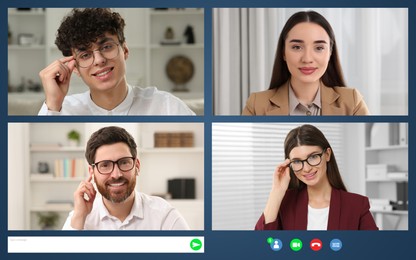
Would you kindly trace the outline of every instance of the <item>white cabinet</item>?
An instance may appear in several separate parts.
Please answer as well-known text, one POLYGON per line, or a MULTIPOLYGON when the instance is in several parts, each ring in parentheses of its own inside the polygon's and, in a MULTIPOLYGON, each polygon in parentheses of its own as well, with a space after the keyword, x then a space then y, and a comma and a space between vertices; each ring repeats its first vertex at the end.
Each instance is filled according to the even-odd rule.
MULTIPOLYGON (((9 211, 16 212, 10 208, 24 204, 25 222, 22 229, 40 229, 38 222, 38 215, 56 211, 60 218, 55 227, 60 230, 69 212, 72 208, 70 204, 73 200, 73 193, 79 184, 87 175, 87 167, 84 155, 85 151, 85 145, 91 133, 105 126, 114 125, 109 123, 9 123, 9 128, 15 131, 9 131, 9 140, 21 140, 20 145, 12 148, 17 151, 11 151, 9 159, 9 165, 23 165, 21 172, 25 187, 23 203, 15 200, 14 192, 9 188, 9 211), (85 171, 77 176, 57 177, 56 160, 82 158, 85 163, 84 167, 85 171), (81 134, 81 146, 74 147, 68 146, 66 135, 73 128, 81 134), (38 173, 44 170, 39 168, 40 162, 49 164, 49 173, 38 173)), ((138 145, 139 159, 141 163, 141 169, 136 188, 140 191, 149 194, 166 194, 168 179, 184 177, 196 179, 196 198, 184 200, 175 199, 171 201, 190 224, 191 229, 203 229, 204 225, 204 152, 203 145, 204 135, 203 131, 204 127, 203 123, 118 123, 117 125, 129 131, 138 145), (195 147, 183 148, 152 148, 148 142, 143 149, 143 141, 151 139, 155 131, 190 131, 194 133, 195 141, 195 147)), ((18 176, 9 179, 9 187, 17 186, 15 182, 19 180, 18 176)), ((9 176, 19 174, 14 172, 15 168, 9 166, 9 176)))
MULTIPOLYGON (((115 8, 114 11, 119 12, 125 20, 126 24, 125 31, 126 42, 129 49, 129 56, 126 62, 126 77, 129 84, 137 86, 155 86, 159 89, 172 93, 183 100, 198 114, 203 114, 204 76, 204 10, 198 8, 158 10, 143 8, 115 8), (175 84, 167 77, 166 67, 169 60, 179 55, 188 58, 193 65, 193 77, 185 85, 189 91, 185 92, 181 91, 177 92, 173 91, 175 84), (165 36, 165 32, 168 27, 172 28, 180 45, 160 45, 165 36), (183 34, 188 25, 193 28, 195 44, 186 44, 183 34)), ((56 8, 34 9, 27 11, 18 11, 14 8, 8 8, 8 22, 10 31, 12 35, 12 40, 8 47, 9 93, 9 114, 37 114, 44 99, 43 88, 38 92, 28 91, 28 80, 40 86, 39 72, 53 61, 62 57, 61 53, 55 45, 56 32, 64 16, 70 12, 71 8, 56 8), (19 44, 18 36, 33 35, 33 42, 28 44, 19 44)), ((88 89, 81 79, 73 73, 69 94, 84 92, 88 89)))
POLYGON ((406 206, 400 206, 407 203, 408 173, 408 142, 407 131, 408 127, 407 123, 366 123, 366 146, 365 150, 366 166, 366 194, 372 202, 372 211, 375 217, 378 227, 382 229, 408 229, 408 211, 406 206), (389 201, 393 202, 393 205, 385 205, 389 201), (405 201, 400 201, 404 198, 405 201))

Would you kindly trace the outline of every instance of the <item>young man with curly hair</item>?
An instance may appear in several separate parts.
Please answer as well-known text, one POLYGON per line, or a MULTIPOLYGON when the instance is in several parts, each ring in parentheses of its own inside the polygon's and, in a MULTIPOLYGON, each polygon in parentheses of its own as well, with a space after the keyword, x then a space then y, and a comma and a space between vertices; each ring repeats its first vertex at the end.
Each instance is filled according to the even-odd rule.
POLYGON ((160 91, 153 87, 143 88, 130 86, 126 80, 126 60, 129 55, 129 51, 124 34, 125 21, 118 13, 106 8, 88 8, 86 9, 73 9, 71 13, 64 18, 58 30, 55 43, 65 57, 53 62, 39 73, 45 93, 46 99, 38 115, 195 115, 193 111, 188 108, 184 102, 167 92, 160 91), (89 91, 79 94, 67 95, 69 88, 71 76, 73 72, 82 78, 85 84, 89 87, 89 91))

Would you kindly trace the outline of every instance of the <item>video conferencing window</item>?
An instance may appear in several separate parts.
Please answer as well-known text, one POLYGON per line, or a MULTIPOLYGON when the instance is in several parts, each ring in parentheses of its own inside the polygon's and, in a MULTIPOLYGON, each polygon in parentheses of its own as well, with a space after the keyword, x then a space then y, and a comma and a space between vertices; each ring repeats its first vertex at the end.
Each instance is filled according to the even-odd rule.
MULTIPOLYGON (((413 224, 409 217, 413 215, 411 173, 415 167, 408 159, 413 158, 412 117, 411 91, 413 62, 409 57, 409 45, 414 39, 414 26, 409 21, 413 10, 410 2, 399 8, 370 7, 304 8, 219 8, 218 3, 200 2, 186 8, 159 8, 163 3, 154 8, 20 8, 7 3, 8 21, 8 110, 2 112, 7 122, 7 162, 3 168, 7 173, 7 226, 7 249, 2 252, 7 257, 25 253, 98 253, 103 258, 115 256, 106 253, 152 253, 151 258, 244 258, 333 259, 404 257, 410 254, 413 224)), ((260 0, 257 6, 270 6, 269 2, 260 0)), ((232 1, 224 0, 222 4, 237 5, 232 1)), ((330 5, 324 0, 318 6, 330 5)), ((41 254, 47 258, 57 255, 41 254)))
POLYGON ((85 14, 75 13, 71 16, 71 8, 8 8, 8 115, 144 115, 178 115, 204 115, 204 8, 113 8, 120 15, 112 18, 111 24, 107 24, 108 14, 104 11, 95 11, 85 14), (122 83, 129 87, 129 97, 138 99, 140 97, 164 99, 165 107, 134 102, 127 104, 126 108, 99 104, 100 96, 97 92, 97 82, 107 81, 110 76, 124 77, 122 83), (112 70, 92 70, 90 64, 104 62, 96 55, 85 55, 86 47, 95 42, 94 50, 99 49, 101 54, 108 62, 107 66, 112 70), (91 108, 85 100, 90 93, 98 108, 91 108), (101 31, 114 25, 114 33, 105 35, 101 31), (63 90, 59 95, 51 90, 57 85, 63 90), (75 18, 63 23, 63 18, 69 16, 75 18), (53 109, 57 102, 62 110, 53 109), (106 113, 99 108, 105 108, 113 113, 106 113), (73 27, 80 26, 86 30, 80 30, 73 27), (110 52, 108 46, 113 46, 110 52), (44 107, 45 98, 47 102, 44 107))

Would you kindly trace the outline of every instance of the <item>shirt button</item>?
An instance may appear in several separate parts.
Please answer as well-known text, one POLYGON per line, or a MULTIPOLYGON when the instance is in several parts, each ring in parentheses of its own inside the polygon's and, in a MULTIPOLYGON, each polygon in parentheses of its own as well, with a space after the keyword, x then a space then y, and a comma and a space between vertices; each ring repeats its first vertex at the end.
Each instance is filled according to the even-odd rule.
POLYGON ((307 116, 311 116, 311 112, 309 111, 307 111, 306 114, 307 116))

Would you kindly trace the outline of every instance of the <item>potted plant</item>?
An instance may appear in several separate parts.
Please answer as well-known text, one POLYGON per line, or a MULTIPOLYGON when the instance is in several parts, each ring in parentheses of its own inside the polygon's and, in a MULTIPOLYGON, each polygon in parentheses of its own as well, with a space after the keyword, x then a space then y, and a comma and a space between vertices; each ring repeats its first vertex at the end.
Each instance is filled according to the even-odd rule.
POLYGON ((71 130, 67 135, 67 136, 69 143, 70 146, 78 146, 80 142, 80 134, 79 132, 75 130, 71 130))
POLYGON ((38 223, 42 230, 50 230, 55 228, 57 223, 59 219, 59 215, 55 212, 49 212, 45 213, 39 213, 37 214, 38 218, 38 223))

